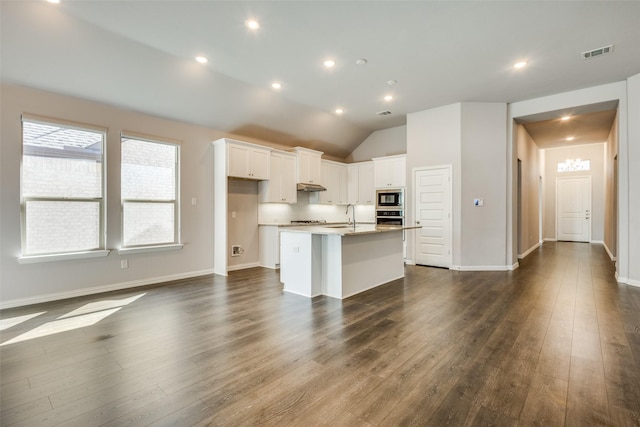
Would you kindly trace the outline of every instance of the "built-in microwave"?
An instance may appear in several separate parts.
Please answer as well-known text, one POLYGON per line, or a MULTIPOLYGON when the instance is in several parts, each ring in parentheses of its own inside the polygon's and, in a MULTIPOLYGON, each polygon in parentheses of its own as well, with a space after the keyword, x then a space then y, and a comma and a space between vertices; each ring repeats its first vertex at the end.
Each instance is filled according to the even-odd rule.
POLYGON ((400 189, 394 189, 392 190, 386 189, 382 190, 377 190, 376 194, 377 196, 376 201, 377 199, 376 205, 378 209, 391 208, 404 208, 404 190, 400 189))

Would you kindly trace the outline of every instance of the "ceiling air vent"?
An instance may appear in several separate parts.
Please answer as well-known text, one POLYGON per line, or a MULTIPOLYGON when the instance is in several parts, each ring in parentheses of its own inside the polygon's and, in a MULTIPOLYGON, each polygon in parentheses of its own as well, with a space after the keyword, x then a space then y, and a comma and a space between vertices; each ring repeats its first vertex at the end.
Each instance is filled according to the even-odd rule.
POLYGON ((387 116, 392 114, 391 111, 387 110, 382 111, 375 113, 379 116, 387 116))
POLYGON ((599 56, 612 53, 613 51, 613 44, 607 46, 584 52, 582 54, 583 59, 588 59, 599 56))

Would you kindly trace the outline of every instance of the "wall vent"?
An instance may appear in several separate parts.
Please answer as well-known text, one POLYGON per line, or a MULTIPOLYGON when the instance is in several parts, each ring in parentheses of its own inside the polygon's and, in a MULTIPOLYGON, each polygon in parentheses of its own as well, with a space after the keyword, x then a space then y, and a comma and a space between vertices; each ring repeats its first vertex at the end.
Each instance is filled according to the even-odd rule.
POLYGON ((584 52, 582 54, 583 59, 589 59, 598 56, 600 56, 612 53, 614 48, 613 44, 606 46, 592 50, 584 52))
POLYGON ((393 114, 390 112, 392 111, 386 110, 382 111, 375 113, 379 116, 385 116, 393 114))

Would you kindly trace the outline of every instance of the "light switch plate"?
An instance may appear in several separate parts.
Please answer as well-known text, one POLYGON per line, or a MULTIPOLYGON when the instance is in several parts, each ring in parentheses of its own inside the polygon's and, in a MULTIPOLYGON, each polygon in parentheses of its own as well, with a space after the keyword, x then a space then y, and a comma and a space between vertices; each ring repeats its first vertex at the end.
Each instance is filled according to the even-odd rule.
POLYGON ((474 206, 478 207, 482 207, 483 205, 483 199, 481 198, 478 198, 474 199, 474 206))

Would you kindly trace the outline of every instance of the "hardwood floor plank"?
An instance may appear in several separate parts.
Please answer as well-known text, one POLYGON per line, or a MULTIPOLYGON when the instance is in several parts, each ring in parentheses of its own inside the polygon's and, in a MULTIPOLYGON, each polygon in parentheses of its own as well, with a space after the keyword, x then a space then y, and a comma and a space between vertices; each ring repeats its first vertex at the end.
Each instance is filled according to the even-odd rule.
POLYGON ((414 425, 454 426, 497 425, 640 426, 640 289, 615 283, 613 265, 601 245, 564 242, 546 242, 510 272, 465 272, 405 265, 405 277, 344 300, 321 297, 310 299, 283 292, 278 271, 256 268, 233 272, 227 277, 213 275, 0 311, 3 319, 17 318, 0 336, 0 424, 4 426, 72 426, 204 425, 351 426, 414 425), (95 324, 82 324, 81 315, 113 310, 95 324), (74 330, 60 331, 50 324, 73 315, 74 330), (31 331, 46 326, 47 333, 37 338, 31 331), (33 336, 21 342, 8 341, 26 333, 33 336))

